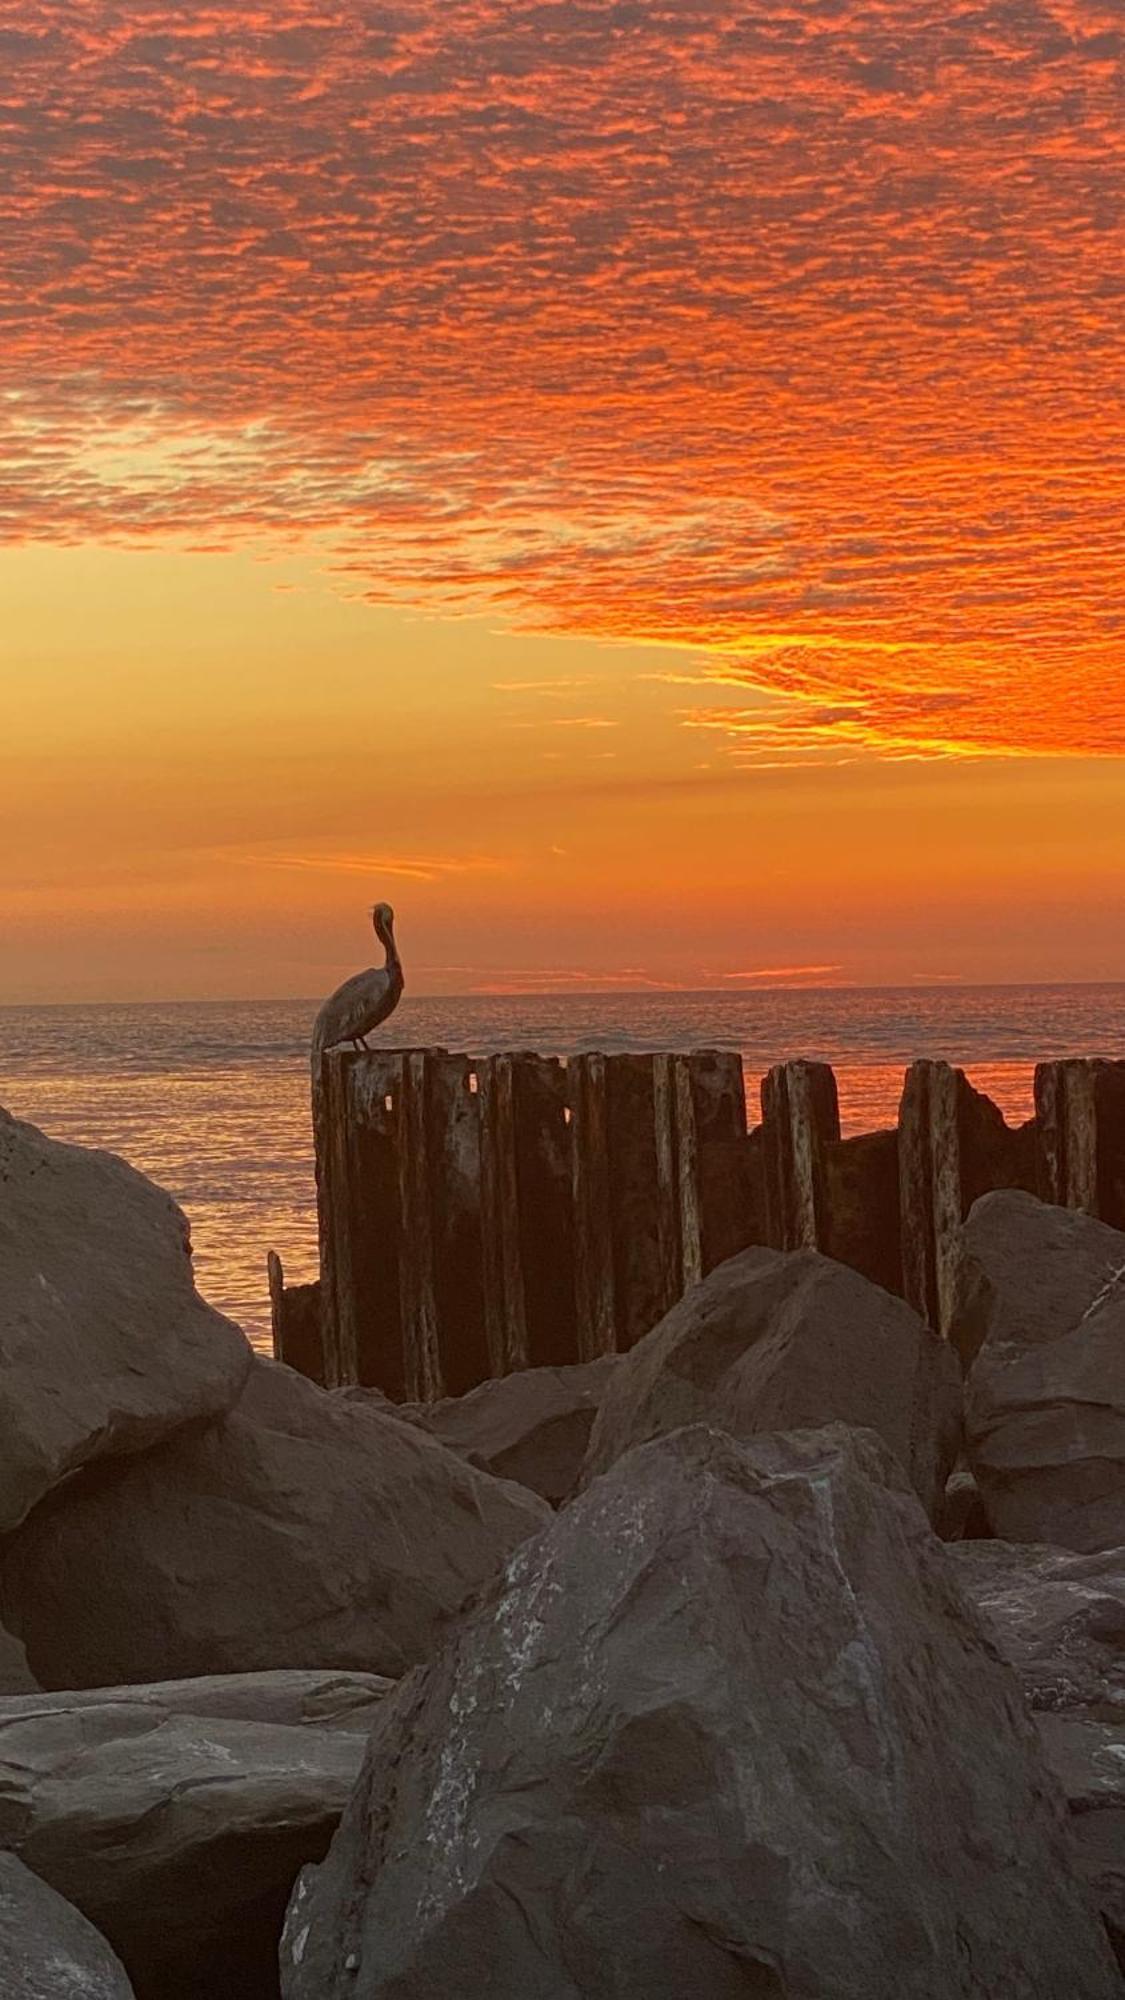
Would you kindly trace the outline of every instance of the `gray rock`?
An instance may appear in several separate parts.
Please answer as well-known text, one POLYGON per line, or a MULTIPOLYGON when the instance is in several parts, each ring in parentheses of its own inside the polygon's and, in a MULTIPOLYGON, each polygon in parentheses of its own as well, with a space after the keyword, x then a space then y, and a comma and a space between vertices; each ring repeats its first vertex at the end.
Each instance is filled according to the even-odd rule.
POLYGON ((1018 1672, 1030 1707, 1035 1711, 1076 1712, 1089 1718, 1125 1722, 1125 1549, 1084 1554, 1042 1546, 1021 1546, 991 1539, 953 1544, 949 1551, 963 1588, 980 1611, 1000 1650, 1018 1672))
POLYGON ((1045 1543, 1087 1551, 1125 1545, 1125 1235, 1080 1212, 1051 1207, 1017 1191, 1000 1191, 978 1200, 963 1228, 953 1338, 971 1366, 966 1387, 967 1449, 992 1532, 1008 1541, 1045 1543))
POLYGON ((1125 1549, 1084 1554, 1038 1546, 1019 1546, 993 1540, 961 1543, 950 1550, 962 1588, 978 1608, 999 1650, 1018 1672, 1051 1766, 1070 1805, 1082 1867, 1125 1971, 1125 1549))
POLYGON ((115 1156, 55 1142, 0 1110, 0 1534, 17 1526, 40 1499, 76 1468, 95 1458, 145 1450, 189 1423, 223 1414, 235 1403, 250 1368, 251 1351, 242 1333, 200 1298, 193 1285, 186 1221, 170 1197, 115 1156))
POLYGON ((618 1360, 613 1356, 586 1363, 531 1369, 485 1382, 467 1394, 428 1405, 404 1406, 398 1413, 421 1426, 473 1465, 498 1477, 517 1481, 557 1507, 569 1495, 581 1470, 595 1417, 618 1360))
POLYGON ((977 1605, 1000 1650, 1018 1671, 1051 1765, 1072 1811, 1081 1863, 1123 1970, 1125 1966, 1125 1549, 1087 1553, 990 1541, 961 1544, 950 1550, 963 1588, 977 1605))
POLYGON ((6 1545, 0 1582, 4 1619, 26 1645, 31 1670, 45 1687, 68 1688, 283 1667, 355 1668, 396 1675, 431 1651, 441 1624, 548 1515, 546 1505, 524 1489, 477 1473, 427 1435, 371 1407, 341 1399, 277 1364, 258 1358, 237 1409, 226 1421, 130 1460, 103 1464, 48 1499, 6 1545))
POLYGON ((25 1650, 16 1638, 0 1627, 0 1695, 19 1694, 36 1691, 37 1684, 27 1665, 25 1650))
POLYGON ((694 1421, 713 1422, 739 1437, 836 1421, 877 1431, 894 1452, 933 1519, 937 1516, 960 1441, 961 1377, 957 1359, 906 1304, 850 1269, 812 1251, 785 1253, 756 1247, 731 1258, 690 1291, 621 1362, 606 1391, 590 1442, 582 1482, 588 1483, 635 1445, 694 1421))
POLYGON ((1079 1866, 1098 1905, 1120 1968, 1125 1974, 1125 1723, 1100 1721, 1074 1714, 1041 1714, 1036 1718, 1047 1759, 1068 1802, 1077 1840, 1079 1866))
POLYGON ((1109 1996, 1121 1990, 1104 1932, 1077 1873, 1068 1820, 1011 1670, 996 1655, 894 1460, 876 1437, 839 1428, 742 1442, 698 1426, 633 1451, 521 1550, 428 1669, 411 1675, 386 1702, 358 1785, 324 1864, 302 1874, 289 1909, 281 1953, 285 2000, 529 2000, 666 2000, 801 1996, 803 2000, 937 2000, 1109 1996))
POLYGON ((0 1852, 0 2000, 134 2000, 133 1991, 123 1968, 107 1943, 81 1914, 12 1855, 0 1852))
POLYGON ((299 1867, 323 1856, 361 1765, 366 1736, 392 1683, 367 1675, 277 1673, 0 1701, 0 1839, 105 1933, 128 1968, 140 2000, 229 1995, 249 2000, 276 1992, 278 1941, 287 1898, 299 1867))

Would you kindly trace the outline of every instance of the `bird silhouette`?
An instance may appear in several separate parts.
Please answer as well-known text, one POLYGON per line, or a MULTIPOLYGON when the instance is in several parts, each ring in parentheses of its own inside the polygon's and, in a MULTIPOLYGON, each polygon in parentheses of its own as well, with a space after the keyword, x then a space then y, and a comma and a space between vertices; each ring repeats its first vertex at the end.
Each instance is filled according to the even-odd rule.
POLYGON ((312 1055, 314 1074, 319 1070, 320 1059, 326 1050, 350 1040, 356 1048, 367 1048, 366 1035, 390 1016, 396 1007, 404 989, 403 971, 394 936, 394 912, 387 903, 377 903, 371 913, 374 930, 385 951, 385 962, 382 968, 369 968, 350 977, 324 1002, 317 1015, 313 1030, 312 1055))

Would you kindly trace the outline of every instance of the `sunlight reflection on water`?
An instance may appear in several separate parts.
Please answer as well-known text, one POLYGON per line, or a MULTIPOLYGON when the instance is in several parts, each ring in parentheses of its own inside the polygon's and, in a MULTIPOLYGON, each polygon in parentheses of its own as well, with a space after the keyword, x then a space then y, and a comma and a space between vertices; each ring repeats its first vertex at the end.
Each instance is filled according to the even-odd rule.
MULTIPOLYGON (((292 1281, 316 1275, 316 1238, 305 1052, 313 1002, 0 1009, 0 1103, 59 1138, 118 1151, 176 1195, 190 1218, 199 1288, 261 1345, 269 1345, 264 1253, 277 1247, 292 1281)), ((441 1045, 482 1054, 521 1046, 564 1055, 583 1049, 729 1047, 743 1052, 752 1120, 757 1114, 759 1078, 772 1063, 797 1054, 835 1063, 846 1133, 894 1123, 905 1065, 919 1055, 943 1056, 960 1063, 1014 1123, 1032 1115, 1032 1065, 1051 1054, 1125 1056, 1125 986, 792 992, 741 994, 647 994, 408 1000, 377 1039, 391 1045, 441 1045)))

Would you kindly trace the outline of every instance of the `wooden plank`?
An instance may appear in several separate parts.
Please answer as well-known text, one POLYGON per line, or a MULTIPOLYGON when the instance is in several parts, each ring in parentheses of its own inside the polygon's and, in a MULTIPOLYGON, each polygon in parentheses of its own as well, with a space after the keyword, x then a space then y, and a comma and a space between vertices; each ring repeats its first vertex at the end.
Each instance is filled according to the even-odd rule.
POLYGON ((574 1231, 574 1285, 578 1358, 586 1360, 617 1352, 614 1268, 610 1211, 610 1181, 606 1057, 598 1052, 571 1057, 566 1065, 570 1120, 574 1231))
POLYGON ((281 1258, 271 1247, 267 1254, 267 1276, 271 1314, 271 1342, 273 1358, 279 1362, 284 1360, 283 1348, 284 1344, 283 1322, 284 1306, 284 1273, 281 1258))
POLYGON ((513 1114, 518 1202, 519 1253, 528 1359, 533 1368, 574 1362, 578 1355, 574 1292, 574 1255, 570 1132, 567 1123, 567 1084, 561 1061, 528 1052, 513 1057, 513 1114))
POLYGON ((357 1329, 357 1291, 353 1266, 355 1192, 350 1162, 349 1071, 355 1055, 351 1050, 332 1049, 324 1057, 321 1104, 323 1113, 320 1186, 325 1215, 322 1242, 324 1289, 323 1335, 325 1382, 329 1388, 353 1384, 359 1381, 357 1329))
POLYGON ((929 1110, 931 1141, 932 1265, 936 1317, 932 1324, 944 1339, 952 1326, 963 1207, 963 1143, 959 1112, 959 1085, 965 1081, 961 1073, 941 1061, 931 1067, 929 1110))
POLYGON ((932 1177, 929 1126, 930 1063, 917 1062, 906 1071, 899 1115, 898 1142, 900 1223, 903 1296, 928 1324, 936 1326, 937 1312, 932 1235, 932 1177))
POLYGON ((492 1376, 502 1376, 529 1365, 527 1322, 521 1255, 513 1057, 501 1053, 480 1064, 478 1069, 481 1129, 481 1202, 482 1270, 486 1336, 492 1376))
POLYGON ((272 1248, 267 1255, 267 1273, 271 1310, 271 1330, 273 1355, 276 1360, 319 1383, 323 1383, 324 1369, 320 1314, 320 1282, 286 1286, 281 1258, 272 1248))
POLYGON ((841 1137, 835 1076, 829 1065, 795 1060, 772 1068, 763 1081, 761 1091, 768 1214, 771 1242, 780 1249, 819 1248, 825 1238, 823 1148, 841 1137))
POLYGON ((968 1088, 964 1075, 945 1062, 928 1059, 913 1063, 906 1075, 899 1122, 899 1180, 903 1291, 908 1303, 944 1338, 951 1326, 961 1221, 964 1213, 961 1096, 968 1088))
MULTIPOLYGON (((681 1211, 683 1203, 680 1170, 680 1124, 684 1106, 679 1086, 682 1058, 660 1052, 652 1057, 654 1188, 654 1213, 656 1238, 658 1318, 681 1294, 684 1286, 681 1211)), ((692 1116, 689 1078, 687 1094, 687 1115, 692 1116)))
POLYGON ((673 1060, 673 1080, 678 1208, 679 1266, 680 1291, 685 1290, 700 1282, 705 1273, 705 1194, 702 1178, 702 1159, 695 1085, 699 1068, 698 1058, 677 1055, 673 1060))
POLYGON ((1098 1215, 1098 1133, 1097 1066, 1093 1061, 1080 1059, 1042 1063, 1035 1070, 1035 1091, 1040 1189, 1043 1198, 1053 1204, 1098 1215))
POLYGON ((347 1288, 341 1304, 356 1358, 356 1378, 362 1385, 378 1387, 395 1402, 407 1398, 400 1280, 403 1261, 400 1156, 400 1114, 404 1097, 405 1053, 398 1050, 379 1049, 347 1055, 348 1189, 343 1221, 349 1237, 346 1262, 347 1288))
POLYGON ((616 1342, 624 1352, 649 1332, 681 1294, 678 1278, 678 1226, 675 1216, 675 1180, 662 1192, 658 1179, 655 1057, 649 1054, 626 1053, 606 1058, 606 1098, 610 1220, 613 1259, 616 1342))
POLYGON ((434 1051, 428 1066, 427 1109, 433 1277, 442 1376, 446 1395, 462 1395, 491 1374, 490 1357, 486 1338, 482 1272, 480 1096, 476 1067, 467 1056, 434 1051))
POLYGON ((399 1128, 399 1180, 401 1231, 400 1291, 405 1387, 408 1400, 426 1402, 439 1400, 445 1391, 439 1349, 434 1272, 427 1095, 429 1057, 425 1051, 410 1051, 404 1061, 399 1128))

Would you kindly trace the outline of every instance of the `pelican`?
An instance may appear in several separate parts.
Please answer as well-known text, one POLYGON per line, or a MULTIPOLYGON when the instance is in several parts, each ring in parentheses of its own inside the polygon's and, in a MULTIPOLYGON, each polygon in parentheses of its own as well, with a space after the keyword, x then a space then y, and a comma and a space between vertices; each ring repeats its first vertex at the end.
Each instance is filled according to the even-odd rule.
POLYGON ((403 972, 393 932, 394 912, 387 903, 377 903, 371 911, 374 933, 386 951, 383 968, 372 967, 349 978, 324 1002, 317 1015, 313 1030, 312 1051, 314 1071, 319 1070, 319 1059, 327 1049, 348 1041, 358 1048, 368 1048, 366 1034, 389 1017, 399 1002, 404 988, 403 972))

